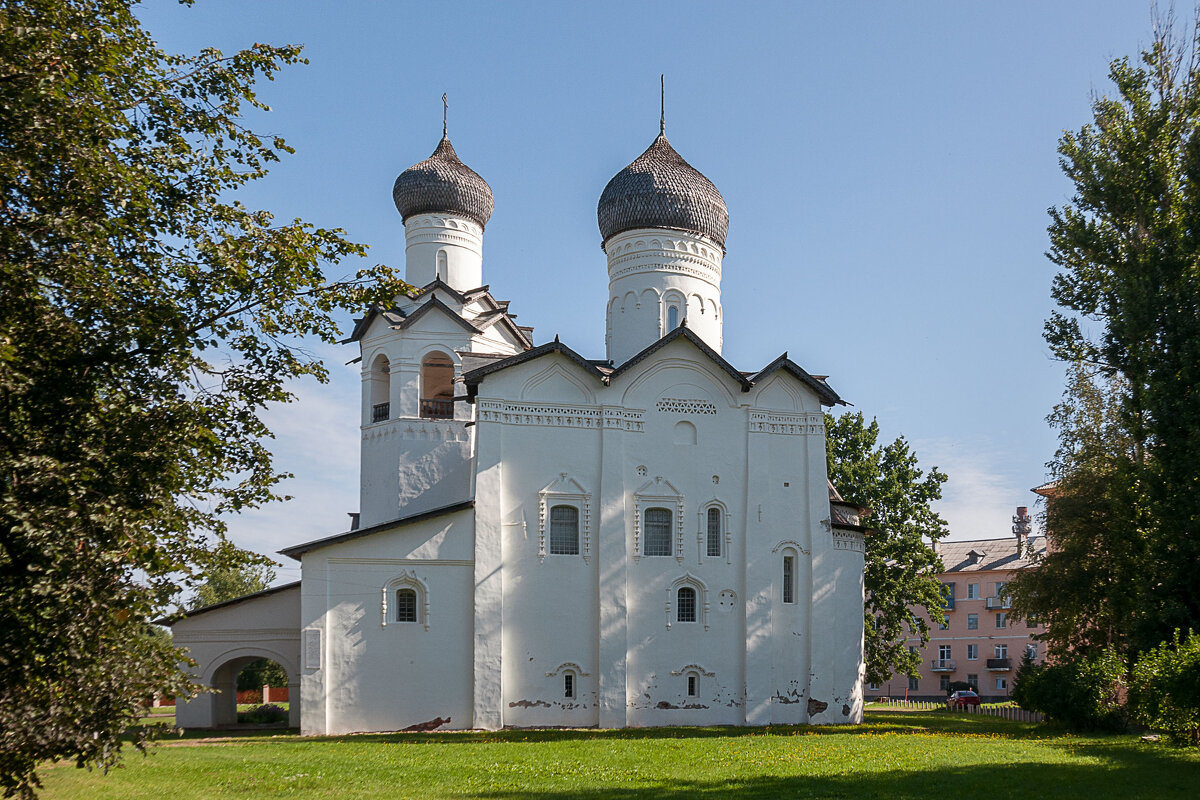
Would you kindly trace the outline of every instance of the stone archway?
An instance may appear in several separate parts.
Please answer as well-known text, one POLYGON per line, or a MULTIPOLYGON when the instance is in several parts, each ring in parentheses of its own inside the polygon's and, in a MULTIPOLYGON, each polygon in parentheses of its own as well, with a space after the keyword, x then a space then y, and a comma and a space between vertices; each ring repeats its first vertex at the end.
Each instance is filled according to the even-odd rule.
POLYGON ((224 651, 199 664, 198 683, 215 691, 205 692, 185 703, 177 704, 176 723, 183 728, 209 728, 237 725, 237 703, 236 680, 242 668, 254 661, 265 658, 277 663, 287 672, 289 696, 289 727, 300 727, 300 681, 296 658, 263 646, 241 646, 224 651))

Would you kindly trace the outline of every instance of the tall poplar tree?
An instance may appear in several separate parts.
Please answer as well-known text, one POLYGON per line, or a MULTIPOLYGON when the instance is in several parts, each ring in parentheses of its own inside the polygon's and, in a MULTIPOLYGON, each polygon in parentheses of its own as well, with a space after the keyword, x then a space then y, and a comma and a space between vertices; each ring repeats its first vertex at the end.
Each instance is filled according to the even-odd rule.
POLYGON ((210 48, 190 57, 162 52, 133 15, 134 0, 3 0, 0 4, 0 783, 5 795, 32 795, 39 763, 65 757, 83 766, 112 764, 129 727, 152 692, 187 693, 177 654, 147 623, 169 609, 181 584, 197 584, 225 530, 220 516, 273 500, 281 477, 262 441, 271 435, 260 417, 267 403, 292 400, 288 382, 303 375, 325 380, 325 368, 301 348, 304 338, 338 339, 333 312, 388 300, 402 289, 389 270, 375 267, 343 281, 327 281, 322 265, 364 252, 337 228, 318 228, 300 220, 278 221, 233 199, 237 189, 258 178, 290 148, 277 136, 258 136, 242 120, 243 109, 264 109, 253 83, 301 60, 300 47, 259 45, 229 55, 210 48))
POLYGON ((875 419, 867 425, 861 413, 846 413, 839 417, 826 414, 827 457, 829 478, 845 501, 871 510, 864 522, 872 531, 865 537, 865 656, 867 681, 882 683, 896 673, 916 676, 922 648, 930 637, 928 620, 945 622, 943 588, 937 576, 943 568, 940 558, 924 540, 937 541, 949 533, 945 522, 929 505, 941 497, 941 486, 948 478, 935 467, 923 471, 904 437, 884 446, 878 444, 879 427, 875 419), (910 652, 908 641, 914 635, 921 645, 910 652))
POLYGON ((1200 560, 1200 354, 1200 28, 1193 26, 1185 37, 1176 36, 1171 19, 1159 20, 1152 45, 1135 62, 1125 57, 1112 62, 1109 73, 1116 92, 1093 100, 1093 122, 1063 136, 1059 147, 1062 169, 1075 186, 1071 201, 1051 211, 1049 258, 1060 267, 1051 292, 1060 307, 1046 324, 1046 338, 1056 356, 1100 370, 1123 383, 1117 417, 1130 442, 1130 457, 1112 474, 1130 516, 1119 524, 1131 526, 1131 536, 1145 542, 1137 565, 1138 607, 1129 623, 1128 644, 1135 652, 1150 648, 1169 637, 1174 628, 1200 628, 1200 583, 1195 572, 1200 560))

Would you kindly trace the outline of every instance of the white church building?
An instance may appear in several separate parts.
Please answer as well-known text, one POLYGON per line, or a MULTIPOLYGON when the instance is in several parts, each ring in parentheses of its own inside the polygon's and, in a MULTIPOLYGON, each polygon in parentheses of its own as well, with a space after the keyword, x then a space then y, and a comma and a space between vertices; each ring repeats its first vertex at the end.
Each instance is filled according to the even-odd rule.
POLYGON ((280 551, 301 563, 301 581, 193 612, 173 624, 175 642, 190 649, 198 681, 220 689, 179 705, 176 719, 185 728, 234 723, 234 679, 243 665, 262 656, 276 661, 290 674, 291 720, 304 734, 541 726, 745 725, 860 722, 862 717, 864 526, 828 483, 822 407, 843 402, 822 377, 811 375, 784 355, 762 368, 744 372, 723 359, 722 265, 729 213, 717 188, 682 158, 661 133, 644 153, 612 178, 599 200, 598 217, 609 277, 605 358, 587 358, 556 339, 540 346, 484 281, 483 235, 494 206, 489 184, 460 161, 445 135, 431 157, 401 173, 392 192, 405 228, 407 282, 420 289, 358 320, 350 339, 362 352, 360 509, 351 530, 280 551))

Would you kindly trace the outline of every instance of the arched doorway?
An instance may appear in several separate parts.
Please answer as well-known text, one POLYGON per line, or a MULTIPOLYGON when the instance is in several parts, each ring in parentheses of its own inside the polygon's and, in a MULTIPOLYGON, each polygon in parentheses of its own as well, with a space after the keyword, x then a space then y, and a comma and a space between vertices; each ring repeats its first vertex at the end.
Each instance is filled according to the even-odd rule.
POLYGON ((299 675, 294 664, 285 655, 260 647, 246 647, 228 651, 211 660, 208 664, 203 664, 199 682, 215 691, 202 694, 177 707, 177 724, 184 728, 232 727, 238 725, 238 676, 248 667, 265 659, 278 665, 286 676, 288 695, 288 727, 300 727, 300 713, 299 675))
POLYGON ((421 363, 420 394, 420 416, 426 418, 439 418, 450 419, 454 417, 453 389, 454 375, 454 364, 449 355, 437 351, 426 354, 421 363))

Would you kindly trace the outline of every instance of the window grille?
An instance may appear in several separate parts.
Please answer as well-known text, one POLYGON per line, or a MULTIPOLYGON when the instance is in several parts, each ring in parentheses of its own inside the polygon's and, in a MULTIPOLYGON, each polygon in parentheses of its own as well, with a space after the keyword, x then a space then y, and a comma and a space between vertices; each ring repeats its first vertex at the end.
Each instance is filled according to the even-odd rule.
POLYGON ((678 589, 677 596, 677 621, 682 622, 696 622, 696 592, 694 588, 685 586, 678 589))
POLYGON ((645 535, 644 556, 672 556, 672 511, 662 508, 650 508, 645 511, 644 521, 645 535))
POLYGON ((572 673, 568 672, 564 674, 564 698, 575 698, 574 676, 572 673))
POLYGON ((559 505, 552 507, 550 517, 550 554, 555 555, 579 555, 579 510, 572 506, 559 505))
POLYGON ((417 599, 416 590, 409 588, 402 588, 397 591, 396 596, 397 615, 396 622, 409 622, 413 623, 417 622, 417 599))
POLYGON ((783 557, 783 603, 788 604, 795 603, 795 557, 788 555, 783 557))
POLYGON ((717 557, 721 556, 722 543, 721 540, 721 511, 717 508, 710 508, 707 513, 707 556, 712 557, 717 557))
POLYGON ((695 697, 698 693, 698 680, 696 675, 689 675, 687 681, 687 695, 690 697, 695 697))

